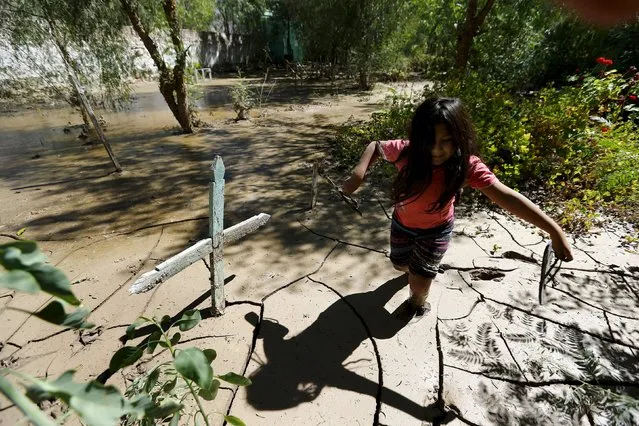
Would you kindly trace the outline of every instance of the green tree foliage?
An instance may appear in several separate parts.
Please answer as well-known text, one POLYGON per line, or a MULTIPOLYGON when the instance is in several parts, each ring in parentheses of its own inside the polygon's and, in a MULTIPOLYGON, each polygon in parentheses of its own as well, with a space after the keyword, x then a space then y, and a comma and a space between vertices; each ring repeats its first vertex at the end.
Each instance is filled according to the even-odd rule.
POLYGON ((213 23, 213 27, 218 33, 222 34, 226 37, 231 37, 234 35, 250 35, 259 34, 262 30, 262 18, 267 9, 268 5, 266 0, 216 0, 216 6, 218 17, 213 23))
MULTIPOLYGON (((639 34, 639 21, 610 29, 595 28, 580 21, 544 0, 500 0, 495 2, 482 24, 474 34, 465 62, 469 72, 478 74, 481 78, 495 81, 517 90, 539 88, 550 82, 562 83, 578 69, 586 70, 593 68, 593 57, 604 56, 614 58, 615 64, 623 68, 639 63, 639 45, 635 42, 639 34)), ((424 0, 422 8, 414 9, 422 18, 411 44, 419 43, 425 47, 421 68, 437 79, 447 79, 454 68, 462 69, 463 56, 460 52, 459 36, 468 20, 466 14, 471 3, 469 0, 463 2, 424 0)), ((478 1, 476 6, 478 11, 488 2, 478 1)), ((419 55, 412 54, 413 59, 417 59, 419 55)))
POLYGON ((329 76, 334 77, 338 66, 352 66, 357 74, 360 87, 367 89, 370 85, 370 75, 372 71, 388 65, 389 60, 388 49, 394 36, 399 32, 409 12, 410 1, 406 0, 282 0, 282 7, 299 23, 306 56, 312 60, 329 64, 329 76))
POLYGON ((8 70, 0 70, 0 74, 12 80, 32 84, 36 82, 46 84, 53 95, 66 101, 73 106, 79 106, 78 96, 69 78, 69 73, 75 74, 85 86, 89 88, 94 96, 89 98, 94 102, 100 99, 105 105, 115 107, 128 96, 129 88, 127 82, 129 62, 126 53, 126 46, 121 31, 125 23, 118 5, 109 0, 94 0, 90 1, 76 0, 5 0, 0 5, 0 37, 11 45, 15 61, 39 76, 31 81, 8 70), (51 55, 42 54, 42 49, 48 49, 51 55))
POLYGON ((216 16, 211 25, 211 29, 227 47, 227 52, 232 51, 231 47, 241 43, 243 47, 243 51, 248 53, 245 58, 245 63, 262 61, 267 53, 267 36, 264 22, 265 14, 268 8, 267 0, 216 0, 216 16))
MULTIPOLYGON (((553 196, 539 201, 556 205, 562 226, 569 230, 580 231, 592 226, 597 213, 604 207, 610 212, 618 212, 624 220, 639 221, 639 170, 636 166, 639 156, 639 74, 635 67, 622 71, 608 70, 609 65, 599 63, 595 71, 574 76, 562 87, 547 86, 531 94, 519 94, 512 91, 506 84, 485 79, 480 74, 473 72, 464 80, 452 79, 427 90, 426 95, 461 97, 472 117, 477 130, 481 156, 495 172, 501 181, 519 190, 529 192, 541 189, 553 196)), ((343 126, 338 133, 333 152, 334 163, 349 168, 357 161, 365 145, 373 140, 385 140, 407 137, 407 124, 413 114, 414 100, 395 97, 389 109, 374 114, 369 122, 343 126)))

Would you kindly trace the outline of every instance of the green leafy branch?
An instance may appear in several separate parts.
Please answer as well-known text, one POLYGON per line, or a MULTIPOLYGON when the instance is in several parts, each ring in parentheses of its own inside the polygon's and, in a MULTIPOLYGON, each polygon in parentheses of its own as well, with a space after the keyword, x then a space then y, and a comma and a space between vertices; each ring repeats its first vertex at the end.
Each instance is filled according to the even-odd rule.
MULTIPOLYGON (((172 323, 170 317, 166 314, 162 319, 141 317, 128 327, 126 333, 129 338, 133 338, 138 327, 148 324, 152 325, 155 329, 143 344, 136 346, 124 346, 114 354, 110 362, 109 369, 113 372, 135 364, 143 355, 145 351, 149 354, 153 354, 158 346, 168 349, 173 360, 158 365, 142 378, 134 383, 128 391, 129 395, 148 393, 157 402, 163 402, 165 416, 172 414, 171 424, 177 424, 182 413, 184 398, 190 395, 198 407, 195 417, 199 414, 206 425, 210 426, 208 417, 202 405, 201 399, 210 401, 215 399, 222 381, 241 386, 247 386, 252 383, 249 379, 235 373, 229 373, 219 376, 215 375, 211 364, 218 356, 214 349, 201 349, 194 347, 179 350, 175 347, 180 341, 182 332, 192 329, 202 320, 199 310, 187 310, 180 319, 172 323), (180 380, 184 383, 183 387, 178 386, 180 380), (175 326, 179 331, 171 332, 175 326), (180 388, 187 391, 180 393, 180 388), (162 375, 163 381, 158 381, 162 375)), ((232 425, 245 425, 241 420, 233 416, 225 416, 225 420, 232 425)))
MULTIPOLYGON (((137 328, 149 323, 157 328, 141 346, 126 346, 118 350, 111 359, 109 369, 114 372, 136 363, 146 351, 151 355, 159 345, 169 350, 173 360, 159 365, 145 375, 137 379, 126 391, 124 397, 115 386, 107 386, 95 381, 84 383, 74 382, 74 370, 66 371, 54 381, 45 381, 21 372, 7 368, 0 369, 0 392, 6 397, 36 426, 52 426, 57 424, 39 408, 38 404, 46 400, 57 400, 63 402, 69 409, 65 416, 76 414, 84 424, 91 426, 113 426, 121 423, 123 418, 127 425, 153 425, 158 420, 170 419, 170 426, 176 426, 185 410, 184 398, 192 396, 198 408, 194 418, 195 424, 199 413, 206 425, 210 426, 209 420, 200 400, 214 400, 220 386, 220 380, 245 387, 251 383, 249 379, 234 373, 215 376, 211 364, 217 355, 214 349, 201 350, 197 348, 175 349, 181 338, 181 332, 170 333, 174 326, 183 332, 194 328, 202 319, 199 310, 189 310, 184 313, 180 319, 172 323, 168 314, 161 319, 141 317, 128 327, 127 336, 133 337, 137 328), (177 391, 183 387, 189 390, 180 396, 177 391), (24 393, 14 381, 20 383, 28 390, 24 393), (165 379, 164 383, 159 381, 161 374, 165 379)), ((10 307, 10 309, 31 314, 50 323, 74 329, 89 329, 95 326, 86 321, 90 313, 73 293, 68 279, 62 271, 47 263, 46 257, 38 248, 35 242, 22 240, 0 245, 0 264, 5 270, 0 273, 0 288, 28 294, 48 293, 53 300, 36 313, 10 307)), ((238 417, 224 415, 225 420, 232 425, 245 425, 238 417)))

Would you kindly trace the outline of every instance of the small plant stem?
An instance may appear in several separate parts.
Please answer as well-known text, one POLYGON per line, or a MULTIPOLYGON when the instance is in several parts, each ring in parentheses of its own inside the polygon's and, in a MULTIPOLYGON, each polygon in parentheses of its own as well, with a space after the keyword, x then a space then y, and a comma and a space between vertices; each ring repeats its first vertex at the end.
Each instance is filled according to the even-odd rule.
POLYGON ((210 426, 208 419, 201 404, 200 400, 192 386, 191 382, 187 380, 185 380, 196 403, 198 407, 198 410, 201 414, 203 418, 206 425, 206 426, 210 426))
MULTIPOLYGON (((207 415, 206 415, 203 407, 199 398, 192 385, 192 382, 185 378, 184 379, 198 407, 198 410, 202 416, 206 425, 206 426, 210 426, 207 415)), ((172 345, 170 338, 168 337, 168 333, 164 331, 161 325, 155 322, 156 326, 160 329, 173 359, 175 359, 175 349, 172 345)))

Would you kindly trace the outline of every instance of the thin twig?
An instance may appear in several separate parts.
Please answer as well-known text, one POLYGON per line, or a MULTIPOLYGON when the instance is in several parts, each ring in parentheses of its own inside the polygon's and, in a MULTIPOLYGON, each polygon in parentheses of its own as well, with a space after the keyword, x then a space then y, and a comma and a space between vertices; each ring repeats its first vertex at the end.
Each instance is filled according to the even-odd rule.
POLYGON ((573 293, 568 292, 559 288, 550 286, 550 288, 555 291, 559 292, 580 302, 595 309, 602 311, 605 315, 606 313, 617 317, 627 319, 639 321, 639 317, 627 316, 628 315, 619 314, 612 312, 601 307, 591 303, 577 296, 573 293))
POLYGON ((478 294, 479 294, 482 299, 488 300, 493 302, 527 314, 534 317, 541 319, 562 327, 575 330, 599 340, 633 349, 639 350, 639 347, 623 342, 614 340, 602 335, 595 333, 567 324, 561 322, 548 317, 543 316, 517 306, 488 297, 473 287, 463 276, 460 271, 458 273, 467 286, 478 294))
POLYGON ((568 378, 548 380, 544 381, 522 381, 505 377, 493 376, 481 371, 475 371, 452 365, 446 364, 444 366, 471 374, 482 376, 491 380, 507 382, 518 386, 535 387, 541 387, 559 385, 578 386, 582 386, 585 384, 595 386, 616 388, 614 387, 622 387, 639 388, 639 382, 624 381, 620 381, 613 379, 580 380, 568 378))
POLYGON ((528 246, 532 246, 537 245, 543 242, 544 238, 542 237, 540 241, 535 243, 525 244, 520 243, 514 236, 511 231, 507 228, 496 218, 494 213, 490 215, 492 220, 493 219, 500 227, 506 231, 514 242, 522 248, 529 251, 534 255, 535 254, 533 250, 529 249, 528 246))
POLYGON ((383 254, 388 257, 387 251, 379 250, 364 246, 353 243, 351 243, 332 237, 319 233, 310 228, 304 224, 299 220, 300 225, 302 226, 310 232, 318 236, 337 242, 341 244, 347 245, 383 254))

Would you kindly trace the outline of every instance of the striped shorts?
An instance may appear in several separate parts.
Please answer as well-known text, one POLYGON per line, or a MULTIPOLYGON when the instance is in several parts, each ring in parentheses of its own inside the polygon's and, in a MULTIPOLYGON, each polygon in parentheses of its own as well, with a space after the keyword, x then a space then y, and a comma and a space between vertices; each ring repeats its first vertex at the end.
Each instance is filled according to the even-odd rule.
POLYGON ((435 277, 439 269, 439 263, 447 250, 452 234, 454 220, 453 220, 435 228, 425 229, 410 228, 403 226, 394 216, 391 224, 391 247, 390 260, 396 266, 402 268, 408 267, 410 272, 427 278, 431 278, 435 277))

